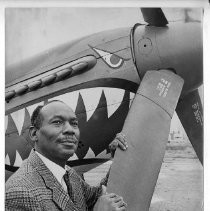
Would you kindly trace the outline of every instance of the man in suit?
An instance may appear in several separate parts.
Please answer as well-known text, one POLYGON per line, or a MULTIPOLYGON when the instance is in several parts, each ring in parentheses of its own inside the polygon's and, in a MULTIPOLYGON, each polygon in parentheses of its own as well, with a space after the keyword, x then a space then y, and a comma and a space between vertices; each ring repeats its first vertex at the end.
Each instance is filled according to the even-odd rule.
MULTIPOLYGON (((43 106, 38 106, 33 113, 31 120, 32 125, 29 132, 31 138, 35 143, 34 148, 31 152, 27 160, 25 160, 19 170, 10 177, 6 183, 6 197, 5 204, 6 210, 49 210, 55 211, 59 210, 70 211, 84 211, 88 210, 101 211, 113 211, 117 210, 121 211, 126 210, 126 204, 121 197, 113 193, 106 193, 105 186, 107 182, 107 179, 103 180, 101 184, 97 187, 89 186, 72 168, 65 166, 66 162, 76 151, 80 134, 77 117, 71 108, 61 101, 52 101, 43 106)), ((118 135, 117 142, 115 139, 111 145, 112 150, 118 146, 122 149, 126 149, 127 145, 123 137, 118 135)))

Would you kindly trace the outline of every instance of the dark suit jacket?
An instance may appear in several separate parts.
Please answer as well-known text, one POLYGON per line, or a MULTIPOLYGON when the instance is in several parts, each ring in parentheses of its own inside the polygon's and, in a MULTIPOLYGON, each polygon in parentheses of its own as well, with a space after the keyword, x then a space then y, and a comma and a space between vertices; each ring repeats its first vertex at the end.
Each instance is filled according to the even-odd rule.
POLYGON ((91 187, 81 179, 74 170, 70 168, 70 180, 72 184, 75 198, 75 202, 73 203, 69 196, 57 180, 52 173, 45 165, 35 152, 32 150, 27 160, 25 160, 20 168, 7 180, 6 185, 6 195, 5 204, 6 210, 18 210, 55 211, 59 210, 66 211, 80 211, 91 210, 100 195, 102 190, 101 186, 97 187, 91 187))

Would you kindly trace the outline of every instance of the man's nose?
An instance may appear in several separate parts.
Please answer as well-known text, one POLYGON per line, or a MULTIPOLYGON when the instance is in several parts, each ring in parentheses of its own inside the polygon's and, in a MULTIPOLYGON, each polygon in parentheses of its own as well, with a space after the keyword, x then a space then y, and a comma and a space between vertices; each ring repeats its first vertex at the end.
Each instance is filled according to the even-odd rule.
POLYGON ((74 128, 73 127, 69 122, 65 122, 63 129, 63 133, 75 134, 74 128))

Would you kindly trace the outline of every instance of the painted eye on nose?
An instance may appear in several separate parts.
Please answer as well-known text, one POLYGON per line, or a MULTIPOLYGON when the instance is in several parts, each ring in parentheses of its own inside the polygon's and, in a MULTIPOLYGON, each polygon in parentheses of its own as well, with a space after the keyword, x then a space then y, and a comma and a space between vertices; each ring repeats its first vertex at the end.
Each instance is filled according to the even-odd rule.
POLYGON ((102 50, 92 47, 92 48, 103 60, 106 64, 112 68, 117 68, 121 67, 124 62, 124 59, 115 54, 102 50))

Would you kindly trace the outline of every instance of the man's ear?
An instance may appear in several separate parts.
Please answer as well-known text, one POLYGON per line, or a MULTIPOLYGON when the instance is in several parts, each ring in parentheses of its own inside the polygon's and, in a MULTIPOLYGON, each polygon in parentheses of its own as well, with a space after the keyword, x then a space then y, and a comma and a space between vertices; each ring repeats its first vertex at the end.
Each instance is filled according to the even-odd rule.
POLYGON ((37 133, 37 128, 33 127, 35 126, 30 126, 29 131, 29 136, 32 141, 36 142, 38 140, 37 133))

